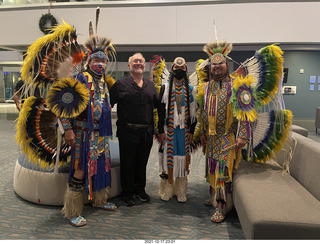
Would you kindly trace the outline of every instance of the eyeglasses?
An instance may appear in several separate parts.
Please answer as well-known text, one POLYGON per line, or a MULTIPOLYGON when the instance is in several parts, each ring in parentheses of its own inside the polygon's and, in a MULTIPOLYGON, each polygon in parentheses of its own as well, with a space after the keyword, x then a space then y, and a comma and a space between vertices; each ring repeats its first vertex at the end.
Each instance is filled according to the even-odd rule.
POLYGON ((143 64, 146 62, 142 59, 135 59, 131 61, 132 63, 136 64, 140 63, 143 64))

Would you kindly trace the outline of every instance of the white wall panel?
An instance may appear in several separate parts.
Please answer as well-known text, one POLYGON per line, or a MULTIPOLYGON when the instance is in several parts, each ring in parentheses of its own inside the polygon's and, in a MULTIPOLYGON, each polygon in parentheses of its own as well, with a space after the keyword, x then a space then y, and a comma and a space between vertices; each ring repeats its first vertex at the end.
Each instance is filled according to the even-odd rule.
POLYGON ((302 42, 320 42, 320 33, 314 29, 320 22, 320 3, 294 3, 266 3, 244 4, 221 4, 190 6, 182 6, 178 8, 177 15, 177 43, 202 43, 209 42, 215 39, 213 20, 214 18, 218 31, 218 39, 225 40, 235 43, 283 42, 289 43, 302 42))
MULTIPOLYGON (((112 7, 101 4, 101 10, 99 35, 111 37, 114 43, 122 45, 173 44, 200 44, 215 40, 213 24, 214 18, 218 29, 218 39, 226 39, 231 42, 238 43, 280 42, 289 43, 320 43, 320 32, 316 29, 320 20, 320 2, 300 2, 272 3, 213 4, 209 5, 180 5, 143 7, 135 6, 112 7)), ((12 9, 8 10, 0 9, 0 46, 23 45, 28 45, 43 35, 38 26, 38 22, 42 14, 47 13, 47 8, 41 9, 17 10, 12 9)), ((76 27, 80 43, 84 42, 88 36, 88 22, 95 19, 95 7, 91 6, 87 8, 68 5, 64 8, 52 8, 51 13, 59 20, 63 19, 76 27)))

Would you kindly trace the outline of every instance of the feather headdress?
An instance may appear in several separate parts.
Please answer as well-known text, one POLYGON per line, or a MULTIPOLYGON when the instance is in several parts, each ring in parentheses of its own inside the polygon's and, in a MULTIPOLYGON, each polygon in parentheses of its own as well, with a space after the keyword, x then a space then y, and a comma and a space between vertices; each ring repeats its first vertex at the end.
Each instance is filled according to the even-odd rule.
POLYGON ((215 42, 208 43, 203 47, 203 51, 207 53, 209 55, 210 61, 215 63, 219 63, 223 61, 226 61, 227 55, 231 52, 232 48, 232 43, 230 43, 226 41, 213 41, 215 42))
POLYGON ((116 60, 116 51, 109 38, 105 37, 100 37, 97 35, 98 25, 100 13, 100 8, 98 7, 96 11, 96 22, 95 31, 96 33, 94 35, 92 23, 90 20, 89 25, 89 39, 84 43, 84 47, 85 47, 87 51, 86 56, 87 54, 87 61, 89 62, 92 58, 96 56, 100 58, 105 58, 107 62, 115 62, 116 60))

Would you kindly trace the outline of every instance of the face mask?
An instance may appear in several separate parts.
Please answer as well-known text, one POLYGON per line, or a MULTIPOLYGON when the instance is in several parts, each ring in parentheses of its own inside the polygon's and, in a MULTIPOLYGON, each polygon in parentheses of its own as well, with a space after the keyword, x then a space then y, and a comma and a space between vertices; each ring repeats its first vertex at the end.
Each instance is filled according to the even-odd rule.
POLYGON ((101 74, 105 73, 106 69, 106 64, 101 62, 94 62, 92 63, 91 63, 90 67, 93 72, 99 75, 103 75, 101 74))
POLYGON ((186 73, 186 71, 179 69, 178 70, 174 70, 173 72, 173 76, 178 80, 180 80, 185 77, 186 73))

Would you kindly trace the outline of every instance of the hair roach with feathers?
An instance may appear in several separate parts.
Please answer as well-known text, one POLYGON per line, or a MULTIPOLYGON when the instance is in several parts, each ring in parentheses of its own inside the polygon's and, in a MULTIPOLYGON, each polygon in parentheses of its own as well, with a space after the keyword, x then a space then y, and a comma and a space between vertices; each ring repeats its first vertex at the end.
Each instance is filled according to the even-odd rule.
POLYGON ((226 41, 222 41, 218 42, 219 41, 215 41, 213 42, 208 43, 203 47, 203 51, 205 52, 210 56, 214 55, 216 53, 220 53, 225 56, 226 56, 231 52, 232 48, 232 43, 230 43, 226 41))
POLYGON ((84 44, 85 49, 86 47, 87 53, 87 61, 89 61, 89 56, 94 53, 100 51, 104 52, 106 56, 107 60, 108 63, 117 61, 116 60, 116 51, 110 39, 106 37, 102 37, 98 36, 98 26, 100 14, 100 9, 99 6, 96 10, 95 30, 95 34, 93 29, 93 25, 91 21, 89 23, 89 38, 84 44))

